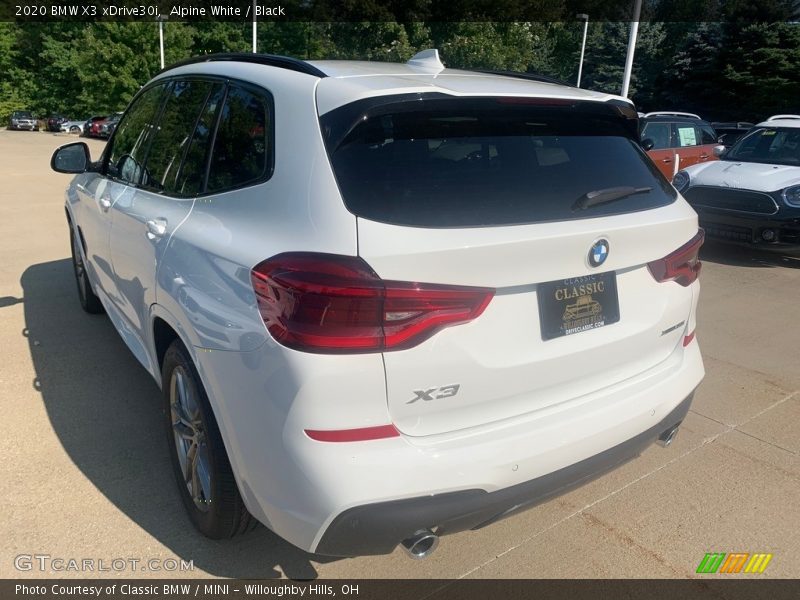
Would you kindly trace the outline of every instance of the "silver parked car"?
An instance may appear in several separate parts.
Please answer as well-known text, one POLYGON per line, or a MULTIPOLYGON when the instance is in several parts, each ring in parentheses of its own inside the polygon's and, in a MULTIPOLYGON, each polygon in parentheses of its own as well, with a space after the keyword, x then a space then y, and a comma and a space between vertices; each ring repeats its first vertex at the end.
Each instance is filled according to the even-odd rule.
POLYGON ((9 121, 9 129, 16 130, 25 130, 36 131, 39 129, 37 120, 34 117, 30 111, 14 111, 11 115, 9 121))
POLYGON ((73 134, 82 134, 83 132, 84 126, 88 119, 75 120, 72 120, 62 123, 60 127, 60 131, 73 134))

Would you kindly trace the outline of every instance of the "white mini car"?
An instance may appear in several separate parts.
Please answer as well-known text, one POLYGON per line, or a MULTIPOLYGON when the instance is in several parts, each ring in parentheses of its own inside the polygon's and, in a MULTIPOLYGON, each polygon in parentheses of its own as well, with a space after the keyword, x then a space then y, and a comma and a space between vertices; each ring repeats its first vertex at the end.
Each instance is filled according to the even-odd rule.
POLYGON ((700 223, 708 236, 722 240, 757 245, 761 248, 800 251, 800 115, 775 115, 754 127, 731 148, 721 154, 721 160, 693 166, 677 173, 673 180, 675 186, 699 214, 700 223))
POLYGON ((404 64, 300 60, 255 54, 208 55, 170 67, 144 86, 130 104, 99 161, 92 163, 82 141, 64 146, 53 155, 54 170, 77 174, 67 190, 66 208, 79 296, 85 311, 106 313, 132 352, 163 389, 167 434, 182 499, 198 530, 214 538, 231 537, 259 521, 292 543, 310 552, 339 556, 389 553, 401 543, 415 558, 428 555, 443 534, 477 528, 555 496, 629 460, 656 440, 669 444, 705 372, 694 336, 702 237, 696 215, 638 146, 638 117, 629 100, 518 76, 444 69, 436 51, 425 51, 404 64))

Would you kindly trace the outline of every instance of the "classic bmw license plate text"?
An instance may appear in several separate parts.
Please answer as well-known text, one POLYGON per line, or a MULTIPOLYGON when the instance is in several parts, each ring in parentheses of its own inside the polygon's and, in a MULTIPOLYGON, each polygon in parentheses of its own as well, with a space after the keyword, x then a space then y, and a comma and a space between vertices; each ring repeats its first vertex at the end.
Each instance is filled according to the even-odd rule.
POLYGON ((615 271, 543 283, 538 286, 538 298, 542 338, 546 340, 598 328, 619 321, 619 306, 615 271))

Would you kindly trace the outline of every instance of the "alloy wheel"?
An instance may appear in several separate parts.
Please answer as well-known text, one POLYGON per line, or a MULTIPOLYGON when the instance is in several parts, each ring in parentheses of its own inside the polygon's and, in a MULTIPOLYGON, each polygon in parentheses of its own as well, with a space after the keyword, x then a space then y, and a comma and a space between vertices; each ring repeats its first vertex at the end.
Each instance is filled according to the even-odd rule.
POLYGON ((204 512, 208 512, 212 500, 211 483, 211 463, 205 430, 194 388, 190 383, 188 375, 182 367, 178 366, 173 372, 170 384, 170 409, 173 435, 180 467, 188 492, 198 509, 204 512))

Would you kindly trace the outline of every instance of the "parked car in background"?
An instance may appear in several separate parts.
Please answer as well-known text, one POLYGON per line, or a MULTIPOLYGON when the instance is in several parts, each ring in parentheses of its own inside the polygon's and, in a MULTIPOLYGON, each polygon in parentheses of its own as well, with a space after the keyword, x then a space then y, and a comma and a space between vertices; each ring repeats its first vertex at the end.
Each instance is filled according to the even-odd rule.
POLYGON ((105 116, 93 116, 88 119, 84 125, 82 135, 88 137, 100 137, 100 133, 103 122, 109 117, 105 116))
POLYGON ((10 116, 8 128, 14 130, 24 130, 37 131, 39 128, 38 123, 30 111, 14 111, 10 116))
POLYGON ((114 131, 123 113, 117 112, 108 117, 105 121, 102 122, 100 128, 99 137, 103 138, 108 139, 114 131))
POLYGON ((745 134, 755 125, 753 123, 745 122, 712 122, 712 126, 719 137, 718 142, 727 148, 731 147, 745 134))
POLYGON ((47 131, 53 132, 57 132, 61 131, 61 125, 69 120, 65 117, 58 114, 53 114, 47 119, 46 126, 47 131))
POLYGON ((694 113, 661 111, 646 113, 640 120, 640 133, 643 146, 654 163, 669 181, 682 168, 699 163, 716 160, 713 148, 718 145, 718 137, 712 126, 694 113))
POLYGON ((85 125, 88 119, 84 119, 78 120, 73 120, 67 121, 61 124, 60 129, 61 132, 65 132, 73 134, 82 134, 85 125))
POLYGON ((678 172, 672 182, 698 213, 701 225, 709 237, 779 249, 800 249, 800 115, 774 115, 755 126, 716 162, 693 166, 678 172))
POLYGON ((446 70, 433 49, 400 64, 353 61, 307 61, 248 53, 204 56, 165 69, 135 95, 98 163, 91 163, 87 144, 74 141, 53 153, 52 168, 77 175, 67 189, 65 204, 78 296, 84 311, 106 313, 130 349, 163 390, 163 423, 180 497, 194 525, 208 537, 225 538, 247 531, 257 519, 303 550, 336 557, 391 553, 400 543, 416 559, 433 552, 439 536, 478 528, 566 491, 633 458, 655 441, 670 444, 705 373, 695 331, 700 269, 697 215, 640 151, 636 110, 624 97, 537 81, 533 75, 446 70))

